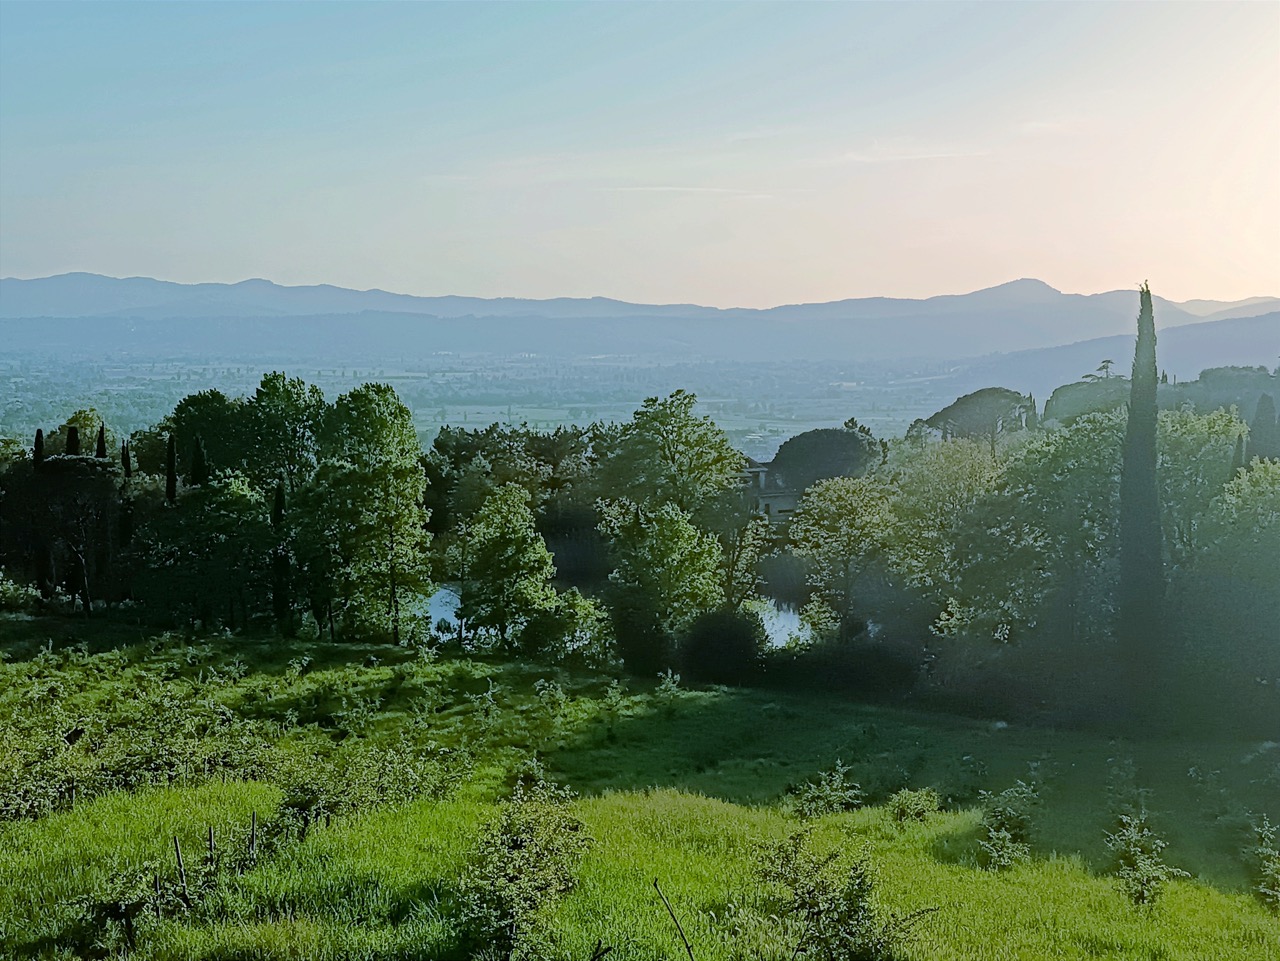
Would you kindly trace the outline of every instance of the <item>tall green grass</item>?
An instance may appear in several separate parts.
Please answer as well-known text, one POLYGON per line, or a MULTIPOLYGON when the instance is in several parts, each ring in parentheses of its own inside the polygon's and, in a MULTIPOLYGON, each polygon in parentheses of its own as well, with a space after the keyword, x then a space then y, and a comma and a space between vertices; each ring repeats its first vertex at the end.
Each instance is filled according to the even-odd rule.
POLYGON ((466 781, 448 797, 369 807, 316 824, 301 840, 285 840, 248 871, 223 875, 208 898, 187 914, 142 919, 137 959, 447 959, 459 956, 455 898, 464 862, 518 769, 536 755, 551 776, 581 793, 574 805, 593 840, 576 887, 550 914, 558 958, 586 960, 597 941, 615 946, 611 958, 653 961, 685 957, 674 926, 652 885, 658 879, 702 961, 790 958, 792 950, 772 913, 777 907, 755 873, 760 846, 799 829, 786 792, 841 759, 860 781, 872 806, 814 821, 814 843, 827 849, 871 852, 884 905, 902 914, 933 906, 901 953, 907 961, 1085 958, 1270 960, 1280 958, 1280 920, 1251 894, 1247 862, 1240 854, 1249 811, 1280 819, 1280 750, 1228 740, 1119 742, 1099 733, 1037 729, 861 705, 835 697, 712 688, 656 697, 653 683, 634 681, 610 698, 608 676, 471 657, 421 659, 409 651, 232 638, 149 638, 125 628, 58 624, 50 651, 38 623, 28 622, 14 641, 0 641, 0 704, 18 729, 47 715, 55 738, 71 724, 98 723, 126 746, 135 730, 152 736, 141 703, 192 704, 193 716, 239 719, 274 740, 252 778, 226 771, 184 771, 173 783, 79 797, 70 809, 0 825, 0 957, 77 958, 62 937, 92 899, 129 870, 173 875, 175 836, 192 865, 200 858, 212 826, 217 844, 240 844, 251 816, 266 825, 286 796, 286 773, 318 755, 405 736, 452 751, 467 762, 466 781), (1151 908, 1133 908, 1107 873, 1108 785, 1129 758, 1173 863, 1191 872, 1151 908), (1000 873, 980 868, 978 791, 1003 789, 1022 777, 1041 785, 1031 862, 1000 873), (947 809, 919 823, 895 825, 883 803, 899 787, 936 787, 947 809), (558 683, 566 696, 548 696, 543 680, 558 683), (87 642, 89 654, 67 649, 68 642, 87 642))

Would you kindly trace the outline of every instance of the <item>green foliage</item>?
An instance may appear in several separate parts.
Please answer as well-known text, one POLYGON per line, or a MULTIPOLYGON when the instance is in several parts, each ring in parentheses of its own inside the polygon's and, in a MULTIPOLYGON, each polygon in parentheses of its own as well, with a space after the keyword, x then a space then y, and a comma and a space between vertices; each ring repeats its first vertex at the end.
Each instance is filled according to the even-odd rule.
POLYGON ((551 583, 556 570, 541 534, 537 531, 527 492, 518 485, 508 484, 494 490, 471 520, 464 523, 448 551, 447 560, 451 581, 458 585, 459 615, 466 629, 493 632, 499 649, 509 652, 533 647, 522 636, 530 623, 556 608, 557 595, 551 583))
POLYGON ((0 613, 32 613, 38 608, 40 598, 39 592, 31 586, 18 583, 11 579, 3 568, 0 568, 0 613))
POLYGON ((1280 845, 1277 841, 1277 829, 1265 814, 1254 818, 1251 828, 1253 836, 1251 848, 1248 853, 1254 875, 1254 888, 1261 900, 1273 910, 1280 911, 1280 845))
POLYGON ((482 830, 476 849, 463 872, 461 887, 460 923, 476 957, 488 959, 532 959, 546 957, 549 943, 545 917, 552 906, 575 887, 580 862, 592 843, 581 820, 569 809, 570 793, 539 779, 530 784, 518 783, 511 798, 503 804, 499 816, 482 830))
POLYGON ((994 794, 986 792, 980 793, 980 802, 984 809, 982 824, 985 837, 979 841, 980 861, 988 870, 996 871, 1006 869, 1029 859, 1032 836, 1032 810, 1039 802, 1039 796, 1035 788, 1020 780, 1012 786, 994 794))
POLYGON ((1034 410, 1032 399, 1007 388, 990 387, 963 396, 925 420, 927 426, 939 432, 944 440, 959 438, 986 440, 994 451, 999 434, 1015 432, 1023 428, 1029 412, 1034 410))
POLYGON ((808 780, 791 791, 790 804, 797 815, 803 818, 814 818, 833 813, 858 809, 865 803, 866 795, 862 788, 852 777, 852 771, 838 758, 833 768, 818 773, 816 780, 808 780))
POLYGON ((892 485, 891 507, 895 526, 889 562, 896 573, 927 596, 942 599, 952 590, 958 574, 959 533, 973 508, 995 489, 1003 467, 999 458, 984 443, 961 439, 918 446, 906 442, 894 448, 887 465, 892 485))
MULTIPOLYGON (((10 621, 0 670, 0 716, 47 729, 70 769, 92 749, 158 773, 172 756, 194 758, 176 778, 139 779, 134 787, 95 795, 86 788, 49 810, 0 827, 0 956, 87 957, 125 947, 122 925, 109 919, 161 879, 160 918, 149 905, 138 916, 136 959, 461 957, 461 883, 483 826, 501 815, 494 798, 534 747, 550 769, 589 792, 560 810, 596 840, 577 866, 572 890, 542 902, 525 949, 546 958, 586 959, 598 939, 635 958, 675 958, 681 947, 650 883, 659 876, 701 961, 786 961, 808 934, 784 884, 760 884, 750 871, 757 845, 783 839, 796 825, 777 796, 796 769, 811 770, 839 751, 857 750, 859 776, 877 797, 903 782, 942 784, 963 751, 977 742, 997 778, 1051 747, 1067 780, 1036 822, 1037 841, 1060 852, 1007 873, 975 874, 971 853, 977 810, 942 812, 899 824, 888 804, 835 813, 813 824, 811 854, 870 845, 877 878, 872 900, 898 916, 939 903, 938 919, 900 949, 902 956, 924 959, 1071 956, 1266 959, 1279 931, 1274 913, 1244 893, 1244 865, 1230 858, 1237 842, 1198 824, 1199 811, 1170 791, 1185 856, 1204 880, 1168 888, 1157 923, 1133 911, 1113 882, 1088 867, 1106 854, 1096 823, 1107 740, 1087 733, 1018 726, 994 735, 989 724, 866 705, 820 694, 675 687, 679 710, 668 713, 647 689, 628 693, 594 673, 440 656, 426 664, 409 648, 292 643, 273 636, 168 636, 137 644, 137 630, 101 621, 10 621), (190 907, 171 901, 178 883, 173 837, 185 855, 190 907), (90 641, 93 654, 65 643, 68 631, 90 641), (248 833, 256 811, 257 857, 248 859, 248 833), (217 842, 210 869, 206 837, 211 825, 217 842), (64 739, 77 725, 87 730, 69 747, 64 739), (110 731, 120 747, 106 747, 99 732, 110 731), (243 734, 242 761, 228 749, 243 734)), ((1204 741, 1196 748, 1222 770, 1222 785, 1274 819, 1270 756, 1240 765, 1246 744, 1204 741)), ((1187 742, 1133 742, 1144 776, 1185 791, 1187 742)), ((0 748, 0 772, 27 763, 0 748)), ((833 893, 849 880, 843 865, 832 869, 833 893)), ((978 786, 990 784, 984 769, 968 766, 978 786)))
POLYGON ((627 500, 600 501, 600 529, 608 541, 615 563, 608 600, 612 612, 621 655, 631 670, 663 665, 660 652, 702 612, 716 609, 724 602, 719 575, 722 556, 716 537, 698 530, 685 512, 671 502, 651 510, 627 500), (644 629, 651 623, 657 630, 655 636, 644 629))
POLYGON ((1186 872, 1166 864, 1160 856, 1168 843, 1150 829, 1146 810, 1142 809, 1135 814, 1123 814, 1119 816, 1116 830, 1106 836, 1107 847, 1114 853, 1116 861, 1115 873, 1122 891, 1133 904, 1140 906, 1154 904, 1171 879, 1188 876, 1186 872))
POLYGON ((882 905, 877 898, 875 875, 867 847, 853 858, 843 858, 839 849, 820 855, 813 850, 812 832, 804 829, 760 852, 757 870, 762 881, 780 892, 775 909, 789 929, 785 938, 795 943, 792 958, 812 958, 824 961, 892 961, 909 938, 912 930, 933 908, 899 916, 882 905))
POLYGON ((702 613, 694 619, 679 647, 681 664, 691 677, 703 683, 746 684, 758 678, 763 664, 763 655, 767 642, 764 626, 760 616, 753 612, 739 612, 726 609, 702 613))
POLYGON ((866 428, 851 420, 854 426, 842 428, 826 428, 807 431, 789 438, 779 448, 769 465, 772 472, 776 471, 785 487, 803 492, 819 481, 830 478, 858 476, 879 462, 881 454, 880 445, 866 428))
POLYGON ((913 790, 904 788, 891 796, 887 802, 889 814, 893 821, 899 824, 925 821, 931 815, 940 812, 941 799, 937 791, 931 788, 913 790))
POLYGON ((1157 656, 1163 644, 1165 578, 1162 529, 1157 468, 1157 393, 1156 338, 1151 292, 1145 282, 1141 289, 1137 337, 1123 451, 1119 498, 1119 573, 1117 589, 1118 612, 1117 635, 1122 646, 1129 675, 1131 712, 1149 717, 1154 706, 1145 693, 1153 688, 1151 672, 1162 667, 1157 656))
POLYGON ((682 512, 692 512, 720 492, 732 487, 743 464, 743 455, 732 447, 723 431, 709 418, 693 414, 696 396, 681 389, 664 398, 648 397, 629 422, 621 426, 613 436, 601 438, 602 456, 598 481, 601 497, 625 498, 649 509, 660 509, 671 503, 682 512))
POLYGON ((880 569, 895 538, 895 520, 891 510, 890 492, 879 478, 839 478, 820 481, 808 490, 790 524, 793 553, 810 561, 809 578, 820 598, 838 617, 844 635, 856 634, 861 625, 856 616, 859 585, 880 569))

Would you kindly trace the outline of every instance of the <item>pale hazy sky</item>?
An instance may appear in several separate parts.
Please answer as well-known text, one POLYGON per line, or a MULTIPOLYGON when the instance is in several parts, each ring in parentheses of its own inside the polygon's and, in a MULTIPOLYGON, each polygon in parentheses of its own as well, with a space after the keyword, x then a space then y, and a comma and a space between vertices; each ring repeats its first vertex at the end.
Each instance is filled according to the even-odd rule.
POLYGON ((27 277, 77 270, 195 282, 265 277, 283 284, 327 283, 421 294, 610 296, 628 300, 758 306, 872 295, 919 296, 966 291, 1032 275, 1071 293, 1133 287, 1144 279, 1171 300, 1280 295, 1280 3, 508 4, 25 3, 0 1, 0 275, 27 277))

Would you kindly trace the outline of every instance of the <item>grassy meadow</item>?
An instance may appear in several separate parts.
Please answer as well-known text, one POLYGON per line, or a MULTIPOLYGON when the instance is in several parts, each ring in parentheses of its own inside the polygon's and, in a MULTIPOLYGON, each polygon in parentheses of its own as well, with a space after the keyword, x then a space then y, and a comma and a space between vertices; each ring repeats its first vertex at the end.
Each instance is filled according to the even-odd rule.
POLYGON ((15 619, 1 622, 0 734, 0 957, 443 959, 476 956, 459 941, 456 918, 468 859, 517 778, 536 759, 545 777, 577 792, 569 807, 590 840, 572 888, 543 911, 547 957, 586 960, 607 946, 610 958, 655 961, 689 956, 652 882, 657 878, 699 961, 794 957, 775 892, 756 870, 765 848, 804 828, 815 851, 865 854, 874 870, 876 903, 901 916, 927 908, 894 955, 906 959, 1280 959, 1280 918, 1258 898, 1247 848, 1250 814, 1280 819, 1280 748, 1252 742, 1116 741, 1104 733, 1039 729, 856 703, 836 697, 616 680, 604 674, 424 650, 213 636, 154 635, 116 623, 15 619), (1119 888, 1105 840, 1124 792, 1139 792, 1167 848, 1164 859, 1184 871, 1152 905, 1134 906, 1119 888), (983 791, 999 792, 1021 780, 1036 787, 1030 859, 999 871, 982 867, 983 791), (866 801, 854 809, 801 818, 793 792, 840 760, 866 801), (890 796, 905 787, 936 789, 942 810, 905 823, 894 819, 890 796))

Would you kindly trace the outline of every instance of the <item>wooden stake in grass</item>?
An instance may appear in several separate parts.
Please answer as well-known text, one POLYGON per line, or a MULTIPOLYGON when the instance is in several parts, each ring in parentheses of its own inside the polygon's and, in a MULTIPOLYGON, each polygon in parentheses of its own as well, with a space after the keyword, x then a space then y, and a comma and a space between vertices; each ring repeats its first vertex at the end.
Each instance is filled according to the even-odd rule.
POLYGON ((658 879, 654 878, 653 885, 675 925, 690 960, 691 961, 696 961, 695 956, 690 943, 687 938, 681 924, 670 903, 660 888, 658 879))
POLYGON ((190 903, 186 872, 178 837, 174 836, 174 846, 183 900, 186 905, 190 907, 190 903))

